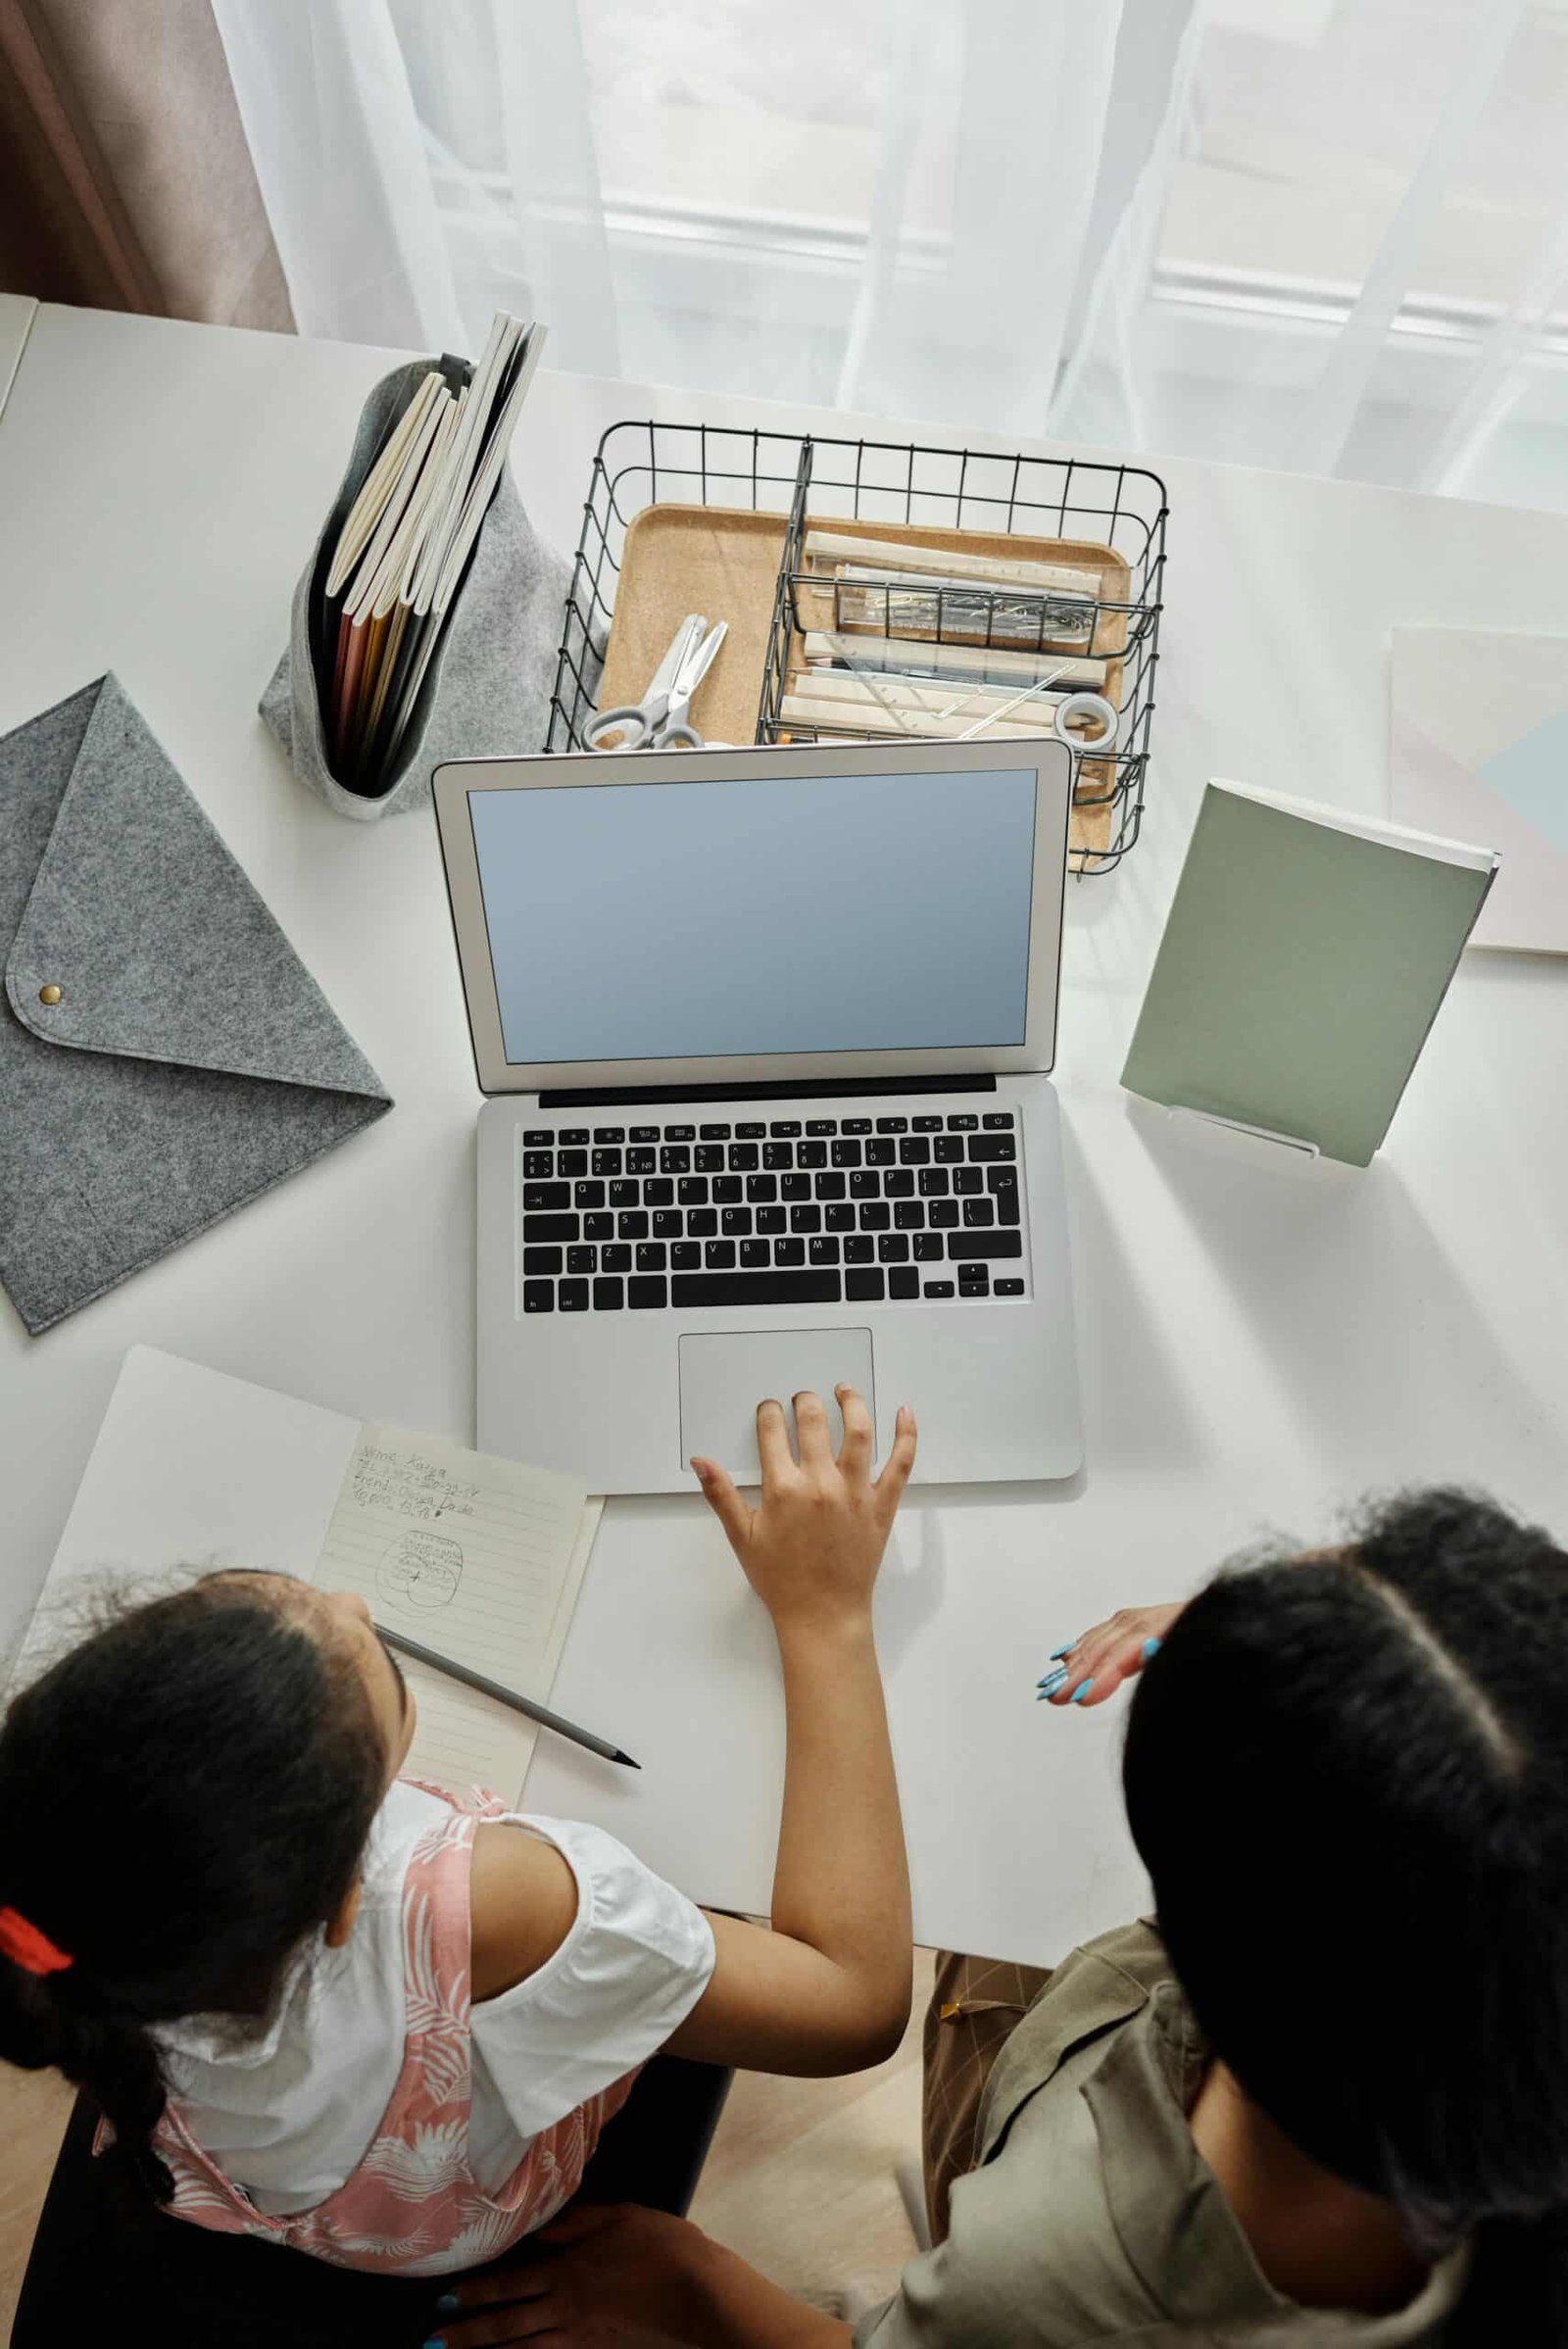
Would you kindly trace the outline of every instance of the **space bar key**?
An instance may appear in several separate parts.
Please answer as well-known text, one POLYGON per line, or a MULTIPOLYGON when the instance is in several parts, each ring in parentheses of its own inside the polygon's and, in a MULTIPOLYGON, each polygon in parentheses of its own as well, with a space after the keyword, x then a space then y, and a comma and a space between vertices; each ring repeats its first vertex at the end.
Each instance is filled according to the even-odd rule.
POLYGON ((677 1274, 671 1275, 671 1305, 677 1307, 745 1305, 752 1306, 838 1303, 842 1297, 840 1272, 832 1269, 776 1271, 677 1274))

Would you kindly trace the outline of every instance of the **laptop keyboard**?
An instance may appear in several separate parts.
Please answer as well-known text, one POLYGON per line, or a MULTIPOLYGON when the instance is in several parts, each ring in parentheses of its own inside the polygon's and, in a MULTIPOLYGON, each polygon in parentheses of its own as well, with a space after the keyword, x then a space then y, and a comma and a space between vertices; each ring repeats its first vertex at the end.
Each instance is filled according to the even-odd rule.
POLYGON ((725 1306, 786 1306, 1022 1297, 1025 1293, 1016 1120, 1010 1109, 882 1116, 861 1115, 525 1129, 521 1138, 522 1303, 524 1314, 725 1306))

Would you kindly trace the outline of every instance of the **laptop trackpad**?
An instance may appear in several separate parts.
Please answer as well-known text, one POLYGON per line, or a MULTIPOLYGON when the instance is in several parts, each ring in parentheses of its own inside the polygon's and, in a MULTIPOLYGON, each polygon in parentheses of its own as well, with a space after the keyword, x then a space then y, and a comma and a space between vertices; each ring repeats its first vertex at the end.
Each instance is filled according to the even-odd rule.
POLYGON ((681 1336, 679 1343, 682 1464, 695 1454, 714 1459, 741 1482, 757 1483, 760 1473, 755 1419, 758 1402, 771 1396, 781 1401, 793 1436, 790 1398, 799 1392, 813 1390, 825 1403, 835 1452, 842 1440, 842 1420, 833 1391, 838 1384, 850 1384, 863 1396, 875 1422, 871 1335, 865 1328, 681 1336))

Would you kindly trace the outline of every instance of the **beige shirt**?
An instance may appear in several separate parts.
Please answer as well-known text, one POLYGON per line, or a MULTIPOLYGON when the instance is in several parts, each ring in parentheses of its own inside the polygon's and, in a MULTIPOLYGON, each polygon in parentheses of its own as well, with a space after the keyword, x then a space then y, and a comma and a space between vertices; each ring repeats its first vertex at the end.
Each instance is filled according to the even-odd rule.
POLYGON ((1469 2255, 1462 2250, 1440 2263, 1413 2303, 1386 2317, 1301 2308, 1267 2282, 1214 2178, 1197 2151, 1187 2120, 1208 2056, 1153 1926, 1145 1922, 1104 1935, 1067 1958, 1000 2052, 984 2094, 977 2168, 953 2187, 949 2240, 906 2268, 899 2295, 857 2326, 856 2349, 1061 2349, 1111 2342, 1147 2349, 1202 2343, 1225 2349, 1392 2349, 1438 2344, 1463 2287, 1469 2255))

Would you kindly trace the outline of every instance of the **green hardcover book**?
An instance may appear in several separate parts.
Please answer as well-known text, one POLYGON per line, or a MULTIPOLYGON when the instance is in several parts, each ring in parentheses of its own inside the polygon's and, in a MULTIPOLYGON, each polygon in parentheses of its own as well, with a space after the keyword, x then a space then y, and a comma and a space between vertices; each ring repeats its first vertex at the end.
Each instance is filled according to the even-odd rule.
POLYGON ((1122 1076, 1124 1086, 1154 1101, 1315 1145, 1327 1156, 1364 1166, 1382 1142, 1496 869, 1495 854, 1238 784, 1211 780, 1203 799, 1122 1076))

